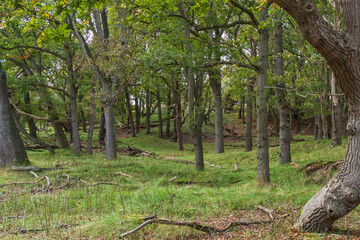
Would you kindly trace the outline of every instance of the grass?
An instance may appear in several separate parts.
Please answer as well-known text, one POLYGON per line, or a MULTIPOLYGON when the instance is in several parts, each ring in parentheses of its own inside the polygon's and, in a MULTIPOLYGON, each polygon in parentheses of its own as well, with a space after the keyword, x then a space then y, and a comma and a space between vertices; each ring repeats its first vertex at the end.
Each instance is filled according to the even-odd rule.
MULTIPOLYGON (((120 234, 133 228, 143 222, 142 218, 149 214, 157 214, 158 217, 209 223, 213 219, 221 219, 231 216, 245 217, 256 220, 260 216, 256 208, 259 205, 284 211, 291 208, 300 207, 323 186, 313 182, 310 177, 290 165, 278 165, 279 146, 270 148, 270 160, 271 184, 263 187, 258 185, 256 179, 256 151, 246 152, 240 147, 226 147, 225 154, 214 154, 214 143, 204 143, 205 161, 221 166, 225 169, 212 168, 206 165, 206 171, 196 173, 195 166, 164 159, 165 155, 187 160, 195 160, 191 145, 185 145, 185 151, 181 152, 177 151, 177 144, 165 139, 156 138, 157 131, 152 129, 153 133, 148 135, 141 133, 135 138, 121 139, 120 146, 130 146, 154 153, 156 158, 120 156, 116 160, 104 161, 104 153, 74 155, 71 150, 57 150, 55 157, 45 152, 28 152, 32 165, 39 167, 52 167, 56 161, 61 167, 55 170, 38 172, 39 178, 45 175, 50 179, 53 188, 61 186, 65 183, 68 174, 73 185, 56 190, 48 191, 45 180, 36 184, 13 185, 0 188, 0 238, 9 239, 117 239, 120 234), (186 184, 175 184, 167 181, 177 175, 177 182, 186 184), (106 183, 115 183, 119 185, 91 185, 99 182, 106 183), (22 234, 18 232, 22 230, 40 230, 22 234), (116 175, 120 172, 128 174, 133 178, 116 175), (235 162, 239 164, 239 170, 233 170, 235 162)), ((309 136, 298 136, 305 141, 292 143, 292 161, 301 166, 316 161, 334 161, 344 159, 346 146, 331 148, 329 140, 315 141, 309 136)), ((201 233, 185 227, 148 226, 130 236, 131 240, 143 237, 152 237, 156 239, 180 239, 205 237, 201 233)), ((292 219, 284 222, 284 226, 276 227, 272 226, 262 232, 257 228, 242 229, 240 238, 274 239, 293 234, 290 229, 292 219)), ((14 172, 7 169, 0 169, 0 184, 24 181, 35 181, 34 176, 27 172, 14 172)), ((356 229, 356 225, 350 225, 345 221, 354 221, 360 212, 356 210, 338 224, 340 233, 346 229, 356 229)), ((299 239, 306 237, 317 239, 317 235, 301 235, 299 239)))

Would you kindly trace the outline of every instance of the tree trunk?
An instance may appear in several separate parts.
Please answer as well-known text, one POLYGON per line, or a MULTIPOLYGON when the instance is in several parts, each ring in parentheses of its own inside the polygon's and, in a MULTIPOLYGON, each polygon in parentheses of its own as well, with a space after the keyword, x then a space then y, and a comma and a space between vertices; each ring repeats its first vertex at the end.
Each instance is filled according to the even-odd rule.
MULTIPOLYGON (((71 128, 74 152, 75 153, 81 153, 81 148, 79 130, 78 121, 77 112, 76 95, 75 84, 71 82, 70 83, 70 108, 71 124, 71 128)), ((72 81, 72 79, 69 80, 72 81)))
MULTIPOLYGON (((290 139, 291 138, 290 133, 290 111, 288 103, 285 95, 286 93, 284 89, 286 85, 279 81, 278 88, 275 89, 275 92, 278 99, 279 124, 280 149, 279 163, 283 164, 291 162, 290 139)), ((283 59, 282 28, 282 20, 278 18, 275 29, 274 46, 274 71, 275 75, 281 79, 284 73, 283 67, 283 59)))
MULTIPOLYGON (((259 67, 257 79, 256 103, 257 115, 257 127, 257 176, 259 184, 265 184, 270 182, 269 167, 269 149, 268 142, 267 119, 267 95, 265 90, 266 86, 267 79, 268 61, 268 44, 269 38, 268 27, 263 28, 258 30, 259 34, 259 67)), ((266 6, 261 9, 261 21, 266 21, 268 17, 268 10, 266 6)))
POLYGON ((7 86, 7 80, 5 71, 3 69, 0 61, 0 167, 15 165, 25 165, 30 163, 22 141, 20 137, 18 129, 17 129, 13 118, 12 111, 10 104, 7 86))
POLYGON ((93 134, 95 122, 95 112, 96 108, 95 103, 95 87, 93 87, 92 90, 91 106, 90 110, 89 123, 89 127, 87 141, 87 152, 88 154, 92 154, 93 150, 92 149, 93 138, 93 134))
POLYGON ((180 102, 181 95, 180 97, 178 82, 172 84, 171 88, 173 99, 174 104, 175 108, 175 117, 174 124, 175 122, 174 134, 176 133, 177 140, 178 144, 178 149, 179 151, 183 151, 184 150, 183 141, 183 136, 181 128, 182 123, 181 118, 181 100, 180 102), (174 86, 176 83, 176 89, 174 86))
POLYGON ((223 133, 224 129, 223 126, 223 114, 221 86, 221 74, 219 70, 214 68, 210 68, 208 71, 209 78, 210 84, 214 97, 215 119, 215 153, 223 153, 224 151, 224 138, 223 133))
POLYGON ((131 131, 132 137, 136 137, 135 128, 133 118, 131 106, 130 97, 128 90, 128 89, 125 85, 124 87, 126 100, 126 104, 129 120, 131 131))
POLYGON ((135 115, 136 129, 136 133, 139 133, 140 131, 140 125, 141 111, 139 105, 139 100, 137 96, 135 98, 135 115))
POLYGON ((106 132, 105 125, 105 120, 104 107, 101 107, 101 113, 100 122, 100 126, 98 136, 98 141, 100 145, 103 145, 105 142, 105 136, 106 132))
POLYGON ((158 85, 157 89, 157 93, 158 109, 158 123, 159 121, 158 136, 159 138, 163 138, 163 124, 162 119, 161 102, 160 89, 158 85))
POLYGON ((115 122, 114 115, 113 106, 109 104, 105 104, 104 109, 106 131, 105 150, 106 148, 105 157, 107 159, 113 159, 117 157, 116 150, 116 135, 115 122))
POLYGON ((171 91, 168 91, 167 102, 167 114, 166 125, 166 129, 165 133, 166 137, 170 137, 171 135, 170 128, 171 112, 171 91))
MULTIPOLYGON (((30 135, 31 136, 35 138, 37 138, 37 128, 34 119, 29 117, 26 117, 26 120, 28 124, 30 135)), ((30 93, 28 92, 27 91, 24 95, 24 102, 27 108, 27 112, 31 114, 30 107, 31 102, 30 97, 30 93)))
POLYGON ((300 216, 294 226, 295 228, 307 231, 329 231, 334 221, 342 217, 352 210, 357 207, 360 202, 360 180, 359 176, 360 170, 360 99, 359 95, 360 87, 360 63, 359 56, 360 32, 358 28, 360 24, 360 2, 357 0, 342 1, 343 15, 343 30, 341 34, 330 26, 319 13, 312 1, 307 1, 277 0, 273 1, 281 6, 294 17, 300 28, 305 38, 323 55, 330 65, 341 88, 344 94, 349 107, 349 120, 347 126, 349 132, 348 149, 344 162, 340 169, 327 185, 311 198, 303 208, 300 216))
POLYGON ((252 151, 252 147, 253 145, 252 141, 252 137, 253 117, 253 107, 252 100, 253 88, 252 83, 253 85, 253 79, 251 79, 251 81, 247 86, 246 105, 246 122, 245 141, 245 152, 246 152, 252 151))
POLYGON ((332 103, 332 146, 334 146, 341 145, 342 141, 342 107, 340 101, 340 97, 338 94, 337 84, 335 76, 333 72, 331 74, 331 91, 332 97, 331 95, 332 103))
MULTIPOLYGON (((184 75, 188 82, 188 93, 189 101, 188 105, 189 121, 189 132, 193 139, 193 143, 195 154, 195 166, 197 171, 201 171, 204 170, 204 164, 202 144, 202 137, 201 126, 203 121, 203 117, 200 108, 200 100, 198 90, 196 87, 196 82, 195 78, 191 64, 184 67, 184 75)), ((188 56, 191 63, 193 61, 192 56, 192 47, 189 41, 190 35, 190 28, 188 24, 184 18, 183 20, 185 39, 185 49, 187 50, 188 56)), ((185 18, 186 16, 183 6, 182 2, 180 2, 179 6, 179 14, 185 18)))
POLYGON ((146 103, 146 134, 150 134, 150 127, 151 129, 150 123, 151 125, 150 120, 151 114, 150 97, 150 93, 149 89, 146 89, 146 101, 145 99, 146 103))

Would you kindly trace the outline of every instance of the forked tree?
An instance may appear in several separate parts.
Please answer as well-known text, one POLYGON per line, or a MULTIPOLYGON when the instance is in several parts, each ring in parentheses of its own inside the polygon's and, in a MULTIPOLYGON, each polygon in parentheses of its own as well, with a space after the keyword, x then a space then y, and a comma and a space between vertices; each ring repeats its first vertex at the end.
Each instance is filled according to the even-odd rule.
POLYGON ((329 63, 345 96, 345 99, 349 107, 349 121, 347 125, 347 131, 349 132, 348 149, 343 165, 326 186, 313 196, 302 209, 300 217, 295 224, 295 228, 307 231, 326 231, 330 229, 334 221, 342 217, 355 208, 360 202, 360 88, 360 61, 359 56, 360 34, 360 2, 357 0, 342 0, 341 5, 343 12, 343 29, 337 32, 320 14, 312 0, 274 0, 274 2, 283 8, 295 19, 307 41, 317 49, 329 63))

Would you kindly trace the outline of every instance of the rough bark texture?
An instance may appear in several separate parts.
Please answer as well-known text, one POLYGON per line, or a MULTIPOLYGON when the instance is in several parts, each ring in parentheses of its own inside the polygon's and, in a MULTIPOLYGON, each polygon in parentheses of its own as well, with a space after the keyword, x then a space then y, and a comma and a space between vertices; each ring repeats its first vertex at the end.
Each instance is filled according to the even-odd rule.
MULTIPOLYGON (((257 176, 259 184, 264 184, 270 182, 269 169, 269 149, 268 142, 267 119, 267 97, 265 89, 267 80, 268 58, 268 44, 269 36, 268 29, 265 27, 259 30, 259 69, 257 79, 256 105, 257 113, 257 154, 257 176)), ((266 21, 268 15, 267 11, 267 7, 263 7, 261 11, 261 21, 266 21)))
POLYGON ((297 22, 304 36, 325 58, 333 69, 336 78, 344 94, 349 107, 349 120, 347 126, 349 132, 348 149, 343 165, 335 176, 331 179, 327 185, 311 198, 303 208, 300 216, 295 224, 295 228, 308 231, 329 231, 333 222, 355 208, 360 202, 360 134, 360 65, 359 56, 360 34, 360 2, 357 0, 350 0, 342 1, 343 15, 343 29, 342 33, 334 30, 320 15, 313 2, 309 0, 301 0, 297 1, 287 0, 273 0, 286 10, 297 22))
MULTIPOLYGON (((275 90, 276 95, 278 99, 279 124, 280 149, 279 163, 283 164, 291 162, 290 141, 291 136, 290 135, 290 111, 288 103, 286 97, 286 93, 284 89, 286 85, 280 82, 275 90)), ((283 65, 283 58, 282 29, 282 24, 281 19, 278 19, 275 30, 274 47, 274 72, 276 76, 280 77, 284 74, 283 65)))
POLYGON ((6 74, 2 67, 1 62, 0 63, 0 167, 8 166, 13 165, 24 165, 29 164, 28 157, 13 118, 12 111, 9 99, 6 74))

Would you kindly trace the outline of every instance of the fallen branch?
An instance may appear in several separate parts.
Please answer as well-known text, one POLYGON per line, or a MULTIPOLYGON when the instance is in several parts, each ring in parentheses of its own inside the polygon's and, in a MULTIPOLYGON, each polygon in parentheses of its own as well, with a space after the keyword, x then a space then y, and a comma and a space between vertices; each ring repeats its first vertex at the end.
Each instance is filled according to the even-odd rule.
POLYGON ((272 222, 268 220, 264 221, 249 221, 231 222, 223 229, 219 229, 206 225, 202 225, 195 222, 180 221, 176 221, 165 219, 159 219, 155 218, 146 221, 135 228, 131 230, 120 235, 120 237, 125 237, 133 233, 146 226, 147 225, 155 223, 156 224, 172 225, 179 226, 185 226, 207 233, 222 233, 227 232, 231 230, 236 226, 245 225, 262 224, 272 222))
POLYGON ((274 218, 273 214, 274 210, 271 210, 261 206, 258 206, 257 208, 262 211, 266 212, 269 216, 271 220, 274 220, 274 218))
POLYGON ((212 167, 216 168, 225 169, 223 167, 213 164, 206 162, 203 163, 206 164, 212 167))
POLYGON ((37 174, 32 171, 28 172, 31 173, 35 178, 39 178, 37 174))
POLYGON ((30 230, 23 229, 19 229, 18 231, 14 231, 10 233, 12 234, 19 234, 34 233, 42 231, 45 231, 53 229, 59 229, 73 227, 80 225, 78 224, 70 224, 72 225, 61 224, 61 225, 51 228, 35 229, 28 229, 30 230))
POLYGON ((2 188, 6 186, 17 185, 32 184, 36 184, 45 179, 49 179, 45 176, 41 178, 36 181, 28 182, 15 182, 6 184, 0 185, 0 188, 2 188))
POLYGON ((118 173, 114 173, 114 175, 118 175, 126 177, 132 178, 134 177, 130 175, 125 173, 119 172, 118 173))

